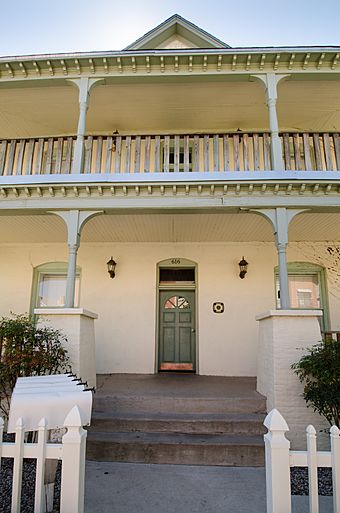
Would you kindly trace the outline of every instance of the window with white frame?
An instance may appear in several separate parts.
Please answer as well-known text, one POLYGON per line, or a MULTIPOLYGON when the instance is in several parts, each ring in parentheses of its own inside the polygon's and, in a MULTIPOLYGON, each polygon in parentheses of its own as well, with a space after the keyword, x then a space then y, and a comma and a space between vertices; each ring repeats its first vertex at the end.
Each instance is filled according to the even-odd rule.
MULTIPOLYGON (((65 306, 66 294, 67 270, 67 263, 63 262, 53 262, 40 265, 34 269, 32 292, 32 298, 31 305, 32 309, 37 308, 61 308, 65 306)), ((77 268, 75 288, 74 306, 77 307, 79 304, 80 270, 81 269, 77 268)))
MULTIPOLYGON (((323 310, 323 317, 321 320, 321 328, 327 331, 329 324, 329 320, 327 294, 325 272, 324 268, 316 264, 312 264, 307 262, 291 262, 287 264, 288 276, 288 282, 291 308, 310 309, 319 309, 323 310)), ((276 266, 275 271, 276 307, 280 309, 280 290, 278 270, 276 266)))

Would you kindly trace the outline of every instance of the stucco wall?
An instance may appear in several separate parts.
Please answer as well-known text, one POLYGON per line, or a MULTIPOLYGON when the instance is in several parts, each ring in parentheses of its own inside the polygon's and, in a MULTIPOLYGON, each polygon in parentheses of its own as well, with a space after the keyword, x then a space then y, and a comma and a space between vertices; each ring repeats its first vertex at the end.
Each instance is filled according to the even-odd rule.
MULTIPOLYGON (((97 313, 100 317, 95 321, 97 372, 130 372, 153 373, 155 369, 156 349, 156 268, 159 261, 174 257, 186 258, 195 261, 198 265, 197 310, 198 322, 198 369, 201 374, 255 376, 257 372, 258 325, 254 317, 259 313, 275 307, 274 280, 273 270, 277 262, 277 254, 273 243, 139 243, 111 244, 107 243, 81 244, 78 255, 78 264, 81 268, 80 306, 97 313), (244 255, 249 264, 248 274, 243 281, 238 276, 238 262, 244 255), (106 263, 112 254, 117 263, 116 278, 111 280, 107 274, 106 263), (226 311, 222 314, 212 313, 212 304, 215 300, 224 302, 226 311)), ((59 244, 0 245, 0 270, 1 280, 0 315, 8 315, 10 311, 21 313, 29 310, 30 304, 33 267, 46 262, 67 260, 67 246, 59 244)), ((326 244, 313 244, 298 243, 289 245, 288 261, 309 261, 322 264, 319 257, 324 255, 326 265, 331 266, 326 244)), ((329 296, 332 330, 340 329, 340 319, 336 317, 340 306, 340 293, 336 273, 328 272, 329 296)))

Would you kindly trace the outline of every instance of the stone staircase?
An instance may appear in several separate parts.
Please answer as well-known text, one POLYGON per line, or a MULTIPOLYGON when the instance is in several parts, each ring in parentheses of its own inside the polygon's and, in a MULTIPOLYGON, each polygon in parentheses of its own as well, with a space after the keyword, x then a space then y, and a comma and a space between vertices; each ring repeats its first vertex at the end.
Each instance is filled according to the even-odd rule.
POLYGON ((233 378, 202 376, 190 374, 160 374, 158 375, 98 375, 98 389, 94 399, 94 406, 91 426, 88 431, 87 448, 87 458, 91 460, 200 465, 249 466, 264 466, 263 422, 265 415, 265 398, 255 391, 255 378, 233 378))

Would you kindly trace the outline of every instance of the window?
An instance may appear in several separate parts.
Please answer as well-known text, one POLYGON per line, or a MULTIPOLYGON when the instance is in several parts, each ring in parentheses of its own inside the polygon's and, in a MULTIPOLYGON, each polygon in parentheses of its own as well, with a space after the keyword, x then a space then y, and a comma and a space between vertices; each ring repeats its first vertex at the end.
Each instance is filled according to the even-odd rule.
MULTIPOLYGON (((184 142, 181 140, 179 144, 178 161, 178 171, 183 172, 185 169, 185 155, 184 142)), ((175 172, 175 149, 174 142, 171 139, 169 149, 169 172, 175 172)), ((189 143, 187 158, 187 170, 192 172, 193 154, 193 149, 191 143, 189 143)), ((164 172, 166 168, 166 153, 163 145, 163 155, 162 159, 164 172)))
MULTIPOLYGON (((31 309, 33 313, 34 308, 61 308, 65 306, 67 273, 67 263, 63 262, 54 262, 40 265, 34 269, 32 290, 31 309)), ((80 270, 77 266, 77 269, 74 304, 76 308, 79 304, 80 270)))
MULTIPOLYGON (((288 272, 288 280, 291 308, 312 309, 323 309, 323 318, 321 321, 321 326, 322 330, 327 330, 329 325, 326 287, 325 272, 321 266, 305 262, 292 262, 287 264, 288 272)), ((280 294, 279 285, 278 268, 275 268, 276 302, 277 308, 280 308, 280 294)))

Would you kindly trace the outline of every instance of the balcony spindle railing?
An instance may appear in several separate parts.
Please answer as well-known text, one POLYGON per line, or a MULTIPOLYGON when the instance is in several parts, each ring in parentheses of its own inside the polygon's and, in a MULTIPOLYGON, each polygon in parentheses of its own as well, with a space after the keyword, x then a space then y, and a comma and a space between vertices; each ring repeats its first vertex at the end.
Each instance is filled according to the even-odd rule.
MULTIPOLYGON (((266 132, 258 133, 235 132, 222 134, 160 135, 117 135, 85 136, 84 174, 142 173, 219 172, 272 171, 270 152, 270 134, 266 132)), ((57 137, 4 140, 0 141, 0 176, 52 174, 71 174, 75 137, 68 137, 57 137)), ((292 133, 284 132, 281 136, 285 169, 289 171, 327 171, 340 170, 340 137, 338 133, 292 133)))

